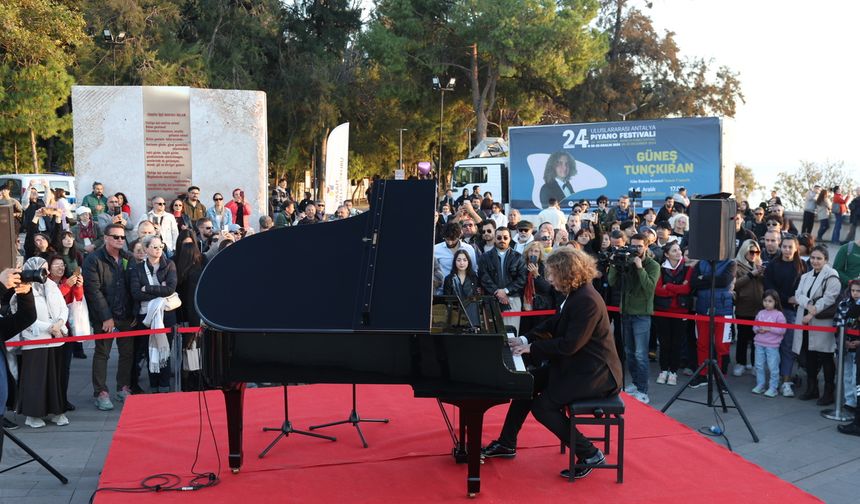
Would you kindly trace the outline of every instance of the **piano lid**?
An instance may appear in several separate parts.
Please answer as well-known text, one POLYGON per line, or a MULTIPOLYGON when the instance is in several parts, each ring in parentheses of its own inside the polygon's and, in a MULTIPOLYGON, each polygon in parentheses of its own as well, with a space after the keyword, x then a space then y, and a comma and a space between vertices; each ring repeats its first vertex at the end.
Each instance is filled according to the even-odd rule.
POLYGON ((401 181, 384 180, 374 183, 370 210, 351 218, 324 223, 276 229, 249 236, 220 252, 208 263, 200 277, 196 293, 196 307, 202 320, 210 327, 228 332, 300 332, 409 331, 429 332, 431 323, 434 223, 436 192, 435 181, 401 181))

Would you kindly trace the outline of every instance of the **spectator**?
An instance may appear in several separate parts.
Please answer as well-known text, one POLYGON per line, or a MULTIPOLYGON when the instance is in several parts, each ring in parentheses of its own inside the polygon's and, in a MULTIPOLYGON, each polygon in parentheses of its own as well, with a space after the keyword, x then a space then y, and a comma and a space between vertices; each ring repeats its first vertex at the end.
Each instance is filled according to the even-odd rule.
POLYGON ((657 219, 657 214, 653 208, 646 208, 642 213, 641 222, 650 228, 654 229, 656 225, 657 219))
POLYGON ((687 249, 689 226, 689 217, 685 214, 681 214, 679 213, 669 220, 673 228, 672 233, 680 242, 682 249, 687 249))
POLYGON ((628 240, 637 233, 636 224, 634 220, 628 220, 620 223, 620 229, 626 236, 628 240))
POLYGON ((475 246, 476 246, 479 256, 494 249, 496 245, 495 235, 497 227, 495 221, 487 219, 480 224, 480 237, 476 238, 475 246))
MULTIPOLYGON (((124 227, 112 223, 106 230, 106 240, 105 245, 86 257, 83 270, 85 297, 88 306, 91 324, 96 333, 109 333, 115 330, 125 331, 131 329, 134 317, 129 297, 126 272, 131 257, 123 248, 125 241, 124 227)), ((96 340, 93 361, 93 384, 96 407, 103 411, 113 409, 106 382, 107 364, 113 342, 113 338, 96 340)), ((118 338, 117 343, 119 358, 116 379, 117 392, 116 400, 123 401, 131 392, 129 381, 131 372, 133 353, 133 342, 128 338, 118 338)))
POLYGON ((60 213, 62 221, 62 230, 69 230, 71 226, 68 221, 69 217, 74 217, 72 210, 72 205, 67 201, 66 192, 63 188, 58 187, 53 190, 54 198, 54 206, 60 213))
MULTIPOLYGON (((25 424, 33 428, 45 427, 44 416, 59 426, 66 425, 70 422, 65 415, 67 399, 64 384, 64 350, 61 343, 47 343, 22 347, 18 382, 18 399, 17 412, 26 416, 25 424)), ((67 335, 68 308, 57 284, 51 281, 32 284, 37 316, 36 321, 19 334, 18 339, 24 341, 49 340, 63 337, 67 335)), ((40 257, 33 257, 26 261, 24 268, 32 270, 47 269, 47 261, 40 257)))
MULTIPOLYGON (((664 254, 666 258, 661 267, 661 273, 655 286, 654 305, 655 310, 677 313, 689 313, 691 307, 690 284, 693 268, 687 266, 681 248, 677 242, 672 242, 664 247, 664 254)), ((688 320, 684 319, 661 317, 657 317, 654 321, 660 342, 659 364, 661 371, 656 381, 657 384, 677 385, 677 374, 680 367, 681 346, 687 331, 688 320)))
POLYGON ((608 210, 604 221, 604 225, 609 226, 612 222, 617 221, 622 222, 628 220, 633 220, 635 217, 634 211, 630 206, 629 196, 623 195, 619 197, 617 205, 608 210))
POLYGON ((771 231, 767 231, 764 235, 763 241, 764 243, 764 249, 761 255, 763 264, 765 267, 772 261, 776 259, 781 255, 780 244, 782 239, 781 235, 778 231, 775 230, 771 231))
MULTIPOLYGON (((718 261, 713 268, 710 261, 702 260, 697 262, 691 280, 692 289, 696 296, 695 313, 701 315, 708 315, 710 311, 710 305, 714 306, 716 317, 731 317, 733 312, 733 299, 732 288, 734 283, 737 265, 733 259, 718 261), (714 291, 711 291, 713 281, 714 291)), ((724 334, 727 328, 726 324, 722 322, 716 322, 714 326, 714 333, 710 334, 710 320, 696 320, 698 362, 704 362, 710 358, 710 347, 712 340, 715 348, 717 362, 724 374, 728 373, 729 357, 729 344, 725 343, 724 334)), ((707 367, 703 367, 699 374, 690 383, 690 388, 697 388, 708 384, 707 367)))
POLYGON ((520 221, 517 225, 517 233, 513 243, 514 250, 523 255, 527 245, 535 241, 533 234, 534 226, 530 221, 520 221))
POLYGON ((301 200, 298 205, 298 212, 304 213, 308 204, 315 203, 311 197, 311 192, 304 192, 304 199, 301 200))
POLYGON ((483 252, 480 247, 479 234, 475 222, 469 217, 459 220, 462 228, 462 241, 466 244, 472 246, 475 250, 477 255, 483 252))
POLYGON ((554 233, 550 225, 539 230, 536 239, 541 245, 545 254, 549 254, 553 249, 553 245, 554 233))
POLYGON ((674 208, 675 212, 680 213, 686 213, 688 208, 690 204, 690 200, 687 196, 687 191, 685 187, 679 187, 677 193, 673 195, 674 204, 674 208))
POLYGON ((51 240, 45 233, 36 233, 33 239, 34 247, 33 253, 30 257, 40 257, 46 260, 49 257, 56 254, 56 251, 51 244, 51 240))
POLYGON ((235 188, 232 193, 232 200, 226 204, 227 209, 229 209, 233 218, 233 222, 246 229, 250 228, 250 218, 252 211, 250 204, 246 202, 244 191, 239 188, 235 188))
POLYGON ((816 245, 814 237, 809 234, 803 234, 798 237, 798 254, 800 255, 801 259, 808 267, 809 265, 809 256, 812 250, 816 245))
POLYGON ((570 237, 566 229, 560 228, 556 229, 554 233, 553 248, 556 248, 568 245, 570 242, 570 237))
POLYGON ((103 246, 104 243, 102 230, 92 221, 91 210, 85 206, 79 206, 76 211, 78 222, 71 229, 77 247, 85 257, 103 246))
MULTIPOLYGON (((193 222, 191 218, 184 210, 186 203, 182 200, 177 198, 172 201, 170 206, 178 231, 180 232, 186 229, 193 229, 193 222)), ((162 240, 168 240, 166 236, 162 235, 162 240)), ((197 204, 202 208, 202 202, 197 204)))
POLYGON ((317 210, 316 216, 318 221, 323 222, 327 221, 326 206, 324 200, 315 200, 316 212, 317 210))
POLYGON ((131 209, 128 200, 127 196, 122 192, 118 192, 114 194, 117 198, 121 211, 125 213, 130 216, 131 214, 131 209))
POLYGON ((555 198, 549 198, 547 207, 539 213, 537 220, 542 223, 544 222, 548 222, 552 225, 554 229, 560 229, 564 228, 566 220, 564 213, 560 210, 558 200, 555 198))
POLYGON ((778 205, 782 205, 781 199, 778 195, 776 189, 771 191, 771 198, 767 202, 767 208, 769 212, 772 212, 774 208, 778 205))
POLYGON ((177 314, 178 322, 187 323, 192 326, 198 326, 200 321, 196 311, 194 297, 198 281, 206 262, 205 256, 201 254, 198 247, 190 237, 189 240, 180 244, 175 257, 177 276, 177 291, 182 302, 177 314))
POLYGON ((138 222, 137 231, 137 237, 134 241, 129 244, 129 249, 133 249, 133 244, 141 240, 146 236, 153 236, 157 235, 155 226, 152 222, 145 220, 138 222))
MULTIPOLYGON (((762 297, 764 290, 764 266, 761 259, 761 250, 756 240, 745 240, 737 251, 736 259, 735 286, 734 290, 735 300, 735 317, 744 320, 754 320, 761 309, 762 297)), ((752 370, 755 364, 756 350, 751 345, 755 336, 752 326, 741 324, 737 324, 736 364, 733 369, 733 375, 741 376, 745 370, 752 370), (747 350, 750 350, 750 358, 747 360, 747 350)), ((778 385, 774 384, 775 390, 778 385)))
MULTIPOLYGON (((464 300, 473 296, 478 296, 482 294, 479 278, 475 272, 476 268, 472 261, 467 249, 460 249, 453 253, 453 263, 449 265, 450 273, 444 277, 442 288, 443 295, 455 295, 464 300)), ((473 322, 477 321, 477 317, 473 317, 473 322)))
POLYGON ((608 275, 609 285, 622 291, 622 329, 627 366, 633 383, 625 389, 638 400, 646 404, 650 402, 648 394, 648 369, 649 363, 648 350, 650 334, 651 319, 654 309, 654 299, 656 283, 660 274, 660 265, 646 254, 646 238, 640 234, 635 234, 630 241, 629 247, 636 251, 628 258, 625 268, 621 271, 615 263, 610 265, 608 275))
POLYGON ((849 281, 860 277, 860 235, 855 241, 846 243, 840 246, 833 261, 833 267, 838 274, 843 285, 847 286, 849 281))
MULTIPOLYGON (((743 212, 738 209, 734 221, 736 232, 736 255, 742 244, 748 240, 757 240, 757 236, 749 230, 743 227, 744 222, 743 217, 743 212)), ((760 305, 760 296, 756 296, 756 306, 760 305)))
POLYGON ((350 217, 349 210, 344 204, 338 207, 330 220, 340 220, 345 219, 350 217))
POLYGON ((594 210, 595 217, 594 224, 604 227, 604 229, 608 228, 608 206, 609 202, 608 198, 604 195, 600 195, 597 200, 597 207, 595 211, 594 210))
POLYGON ((835 220, 831 237, 831 242, 837 244, 841 243, 840 238, 842 222, 847 211, 847 203, 848 199, 842 194, 840 186, 834 186, 832 190, 833 192, 832 212, 835 218, 835 220))
POLYGON ((64 262, 64 271, 69 275, 73 274, 81 268, 83 264, 83 255, 78 249, 76 245, 73 232, 69 231, 62 231, 59 241, 55 242, 54 248, 59 256, 64 262))
POLYGON ((848 234, 842 244, 849 243, 857 237, 856 232, 858 225, 860 225, 860 187, 856 187, 854 196, 848 205, 850 226, 848 234))
POLYGON ((823 242, 823 236, 830 226, 829 222, 832 206, 832 202, 827 189, 822 189, 819 194, 816 200, 816 217, 819 222, 819 227, 816 241, 820 243, 823 242))
POLYGON ((491 215, 488 217, 495 222, 497 228, 507 227, 508 223, 508 219, 502 211, 502 207, 500 203, 494 201, 491 205, 491 215))
POLYGON ((570 237, 571 236, 575 236, 580 229, 582 229, 583 225, 582 216, 581 211, 579 211, 579 207, 575 207, 576 211, 572 211, 568 216, 565 227, 570 237))
POLYGON ((127 232, 132 230, 134 226, 130 221, 130 218, 128 214, 122 211, 119 199, 115 196, 109 196, 107 199, 107 209, 98 216, 97 220, 97 224, 103 233, 108 224, 116 223, 121 224, 127 232))
MULTIPOLYGON (((817 245, 810 255, 811 270, 802 275, 794 295, 797 307, 796 318, 803 326, 819 326, 829 328, 833 326, 833 315, 827 316, 822 312, 836 303, 841 291, 841 286, 837 272, 827 264, 829 256, 826 246, 817 245)), ((833 333, 825 331, 803 330, 800 338, 793 338, 792 351, 796 354, 806 353, 807 389, 798 398, 802 400, 818 399, 816 404, 820 406, 830 405, 834 402, 835 380, 835 369, 834 354, 836 345, 833 333), (824 371, 824 391, 819 399, 818 376, 820 368, 824 371)))
MULTIPOLYGON (((493 295, 499 302, 502 311, 519 311, 522 307, 522 295, 526 280, 526 267, 522 255, 510 248, 511 241, 510 230, 505 227, 495 230, 495 248, 480 256, 478 260, 478 269, 482 287, 488 295, 493 295)), ((508 317, 505 322, 519 330, 519 317, 508 317)))
MULTIPOLYGON (((213 195, 213 206, 206 211, 206 216, 210 221, 213 227, 213 231, 217 233, 227 229, 228 225, 233 223, 233 215, 230 209, 225 207, 223 200, 223 196, 220 192, 213 195)), ((275 208, 277 208, 278 209, 282 208, 282 204, 275 208)))
POLYGON ((461 195, 454 200, 453 209, 457 209, 462 205, 464 201, 468 200, 469 196, 469 190, 466 188, 464 188, 461 195))
MULTIPOLYGON (((146 252, 146 258, 143 262, 136 264, 130 274, 130 290, 134 303, 137 324, 146 325, 155 329, 174 326, 176 322, 174 311, 163 310, 161 324, 151 316, 150 304, 158 298, 165 298, 176 292, 177 278, 176 268, 173 262, 166 258, 163 254, 164 245, 160 237, 152 236, 144 239, 142 244, 146 252), (149 319, 153 320, 146 324, 149 319)), ((160 356, 160 372, 153 372, 155 363, 150 362, 158 337, 151 335, 148 344, 149 350, 146 354, 149 372, 150 392, 166 393, 170 391, 169 358, 165 356, 160 356)), ((168 335, 168 354, 172 338, 168 335)))
MULTIPOLYGON (((795 295, 800 278, 808 269, 799 256, 797 239, 792 237, 783 237, 780 243, 780 254, 766 265, 764 277, 764 289, 769 290, 774 290, 780 295, 780 303, 787 323, 794 324, 797 310, 797 303, 795 295)), ((792 371, 795 361, 795 355, 792 351, 795 330, 787 330, 780 345, 780 371, 783 381, 781 392, 784 397, 794 397, 792 371)))
MULTIPOLYGON (((83 278, 80 272, 67 271, 63 259, 56 255, 48 259, 48 279, 57 285, 70 312, 71 308, 70 303, 79 302, 83 299, 83 278)), ((69 375, 72 357, 87 358, 83 351, 83 345, 79 342, 63 344, 62 388, 67 398, 68 396, 69 375)), ((66 398, 65 411, 71 411, 77 409, 66 398)), ((82 334, 71 334, 76 337, 82 334)))
POLYGON ((298 225, 316 224, 320 222, 317 216, 316 205, 312 202, 305 206, 304 216, 300 221, 299 219, 298 225))
POLYGON ((291 201, 285 201, 280 210, 275 214, 274 224, 274 228, 289 227, 296 225, 298 221, 295 209, 295 203, 291 201))
POLYGON ((455 202, 452 189, 448 188, 445 193, 440 199, 438 203, 437 208, 441 211, 443 205, 447 204, 449 207, 453 207, 455 202))
POLYGON ((7 354, 5 342, 16 336, 36 321, 37 314, 30 283, 20 283, 20 273, 10 267, 0 272, 0 299, 4 299, 4 309, 0 319, 0 417, 2 428, 13 429, 18 428, 17 424, 3 417, 7 406, 17 404, 15 381, 11 371, 7 366, 7 354), (17 311, 7 309, 13 301, 17 306, 17 311))
POLYGON ((271 193, 271 211, 273 214, 279 211, 285 202, 292 200, 290 192, 287 186, 287 178, 279 178, 271 193))
MULTIPOLYGON (((207 210, 205 206, 199 201, 200 191, 199 187, 195 186, 190 186, 188 189, 183 208, 184 213, 188 218, 187 220, 189 223, 187 227, 193 227, 199 219, 205 217, 207 210)), ((179 224, 179 219, 177 219, 177 224, 179 224)))
POLYGON ((521 213, 516 209, 510 209, 508 213, 508 222, 507 227, 513 231, 511 232, 516 232, 518 228, 518 224, 522 221, 521 213))
MULTIPOLYGON (((768 397, 774 397, 778 396, 779 376, 779 365, 780 357, 778 349, 786 329, 777 327, 765 326, 753 326, 752 329, 755 334, 756 386, 751 390, 753 394, 763 394, 768 397), (765 363, 767 363, 770 379, 769 386, 765 392, 765 363)), ((757 314, 754 320, 767 323, 786 323, 779 301, 779 294, 769 289, 763 295, 762 302, 763 308, 757 314)))
POLYGON ((775 215, 779 217, 781 221, 781 231, 785 233, 786 232, 792 234, 796 236, 800 234, 797 228, 793 223, 789 217, 785 215, 783 206, 777 205, 771 215, 775 215))
MULTIPOLYGON (((451 222, 445 226, 443 233, 443 242, 434 246, 434 257, 439 263, 441 267, 441 273, 444 278, 450 275, 455 253, 459 250, 464 250, 469 254, 470 262, 476 274, 478 270, 475 251, 473 247, 464 243, 461 241, 462 229, 459 223, 455 222, 451 222)), ((441 289, 436 293, 442 294, 441 289)))
POLYGON ((37 254, 35 247, 35 240, 37 235, 41 234, 47 238, 47 244, 55 242, 63 230, 62 225, 62 216, 59 210, 34 204, 29 206, 25 213, 25 220, 24 222, 26 235, 24 242, 24 255, 25 259, 33 256, 37 254))
MULTIPOLYGON (((273 228, 274 224, 272 219, 269 215, 264 215, 259 217, 259 231, 262 232, 267 231, 273 228)), ((346 207, 341 207, 344 208, 346 207)))
MULTIPOLYGON (((522 298, 523 311, 553 310, 558 308, 565 299, 555 290, 546 278, 545 271, 544 255, 539 243, 532 242, 527 247, 523 255, 526 266, 527 275, 522 298)), ((520 319, 520 333, 526 334, 550 316, 528 316, 520 319)))
MULTIPOLYGON (((151 210, 142 216, 138 224, 138 230, 143 221, 153 222, 155 234, 161 237, 167 249, 168 257, 172 254, 174 249, 174 245, 179 232, 176 216, 165 210, 165 199, 160 196, 154 196, 151 201, 151 210)), ((182 207, 180 205, 180 217, 182 217, 181 211, 182 207)), ((183 223, 186 222, 183 218, 183 223)))
POLYGON ((1 185, 0 188, 0 205, 9 205, 13 207, 13 215, 18 223, 16 227, 16 234, 20 226, 20 222, 23 217, 23 208, 20 202, 11 196, 11 190, 8 183, 1 185))
POLYGON ((348 199, 344 200, 343 205, 346 206, 349 212, 349 217, 353 217, 362 213, 360 210, 354 207, 354 204, 352 199, 348 199))
POLYGON ((765 212, 763 208, 757 207, 753 213, 753 220, 748 223, 747 228, 757 237, 762 237, 766 233, 767 229, 765 218, 765 212))
POLYGON ((92 185, 92 192, 83 198, 81 205, 90 209, 92 213, 93 219, 97 219, 100 214, 106 209, 107 199, 104 195, 104 187, 102 183, 96 181, 92 185))
POLYGON ((804 200, 804 207, 801 233, 812 233, 814 225, 816 212, 816 200, 821 188, 820 184, 815 184, 806 194, 804 200))
POLYGON ((443 225, 448 223, 448 221, 453 215, 451 211, 452 206, 446 203, 442 203, 439 213, 439 219, 443 225))
POLYGON ((656 231, 657 241, 655 242, 657 246, 663 247, 670 242, 677 241, 677 237, 671 235, 672 227, 668 222, 658 222, 656 227, 656 231))
POLYGON ((202 218, 197 222, 196 229, 196 239, 201 252, 205 254, 209 249, 213 241, 213 237, 215 236, 214 227, 211 221, 207 218, 202 218))
POLYGON ((656 231, 651 227, 644 225, 639 227, 639 233, 643 235, 646 239, 646 244, 647 250, 651 253, 652 257, 658 264, 662 264, 664 259, 664 249, 656 244, 657 238, 656 231))
POLYGON ((738 205, 738 209, 741 213, 743 217, 744 224, 752 220, 754 216, 749 204, 748 200, 742 200, 738 205))

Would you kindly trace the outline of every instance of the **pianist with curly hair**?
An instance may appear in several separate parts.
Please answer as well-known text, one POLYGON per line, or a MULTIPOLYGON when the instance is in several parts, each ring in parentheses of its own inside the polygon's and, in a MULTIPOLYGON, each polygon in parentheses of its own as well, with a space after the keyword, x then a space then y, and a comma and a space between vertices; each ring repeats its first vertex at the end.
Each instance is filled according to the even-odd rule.
MULTIPOLYGON (((508 340, 514 354, 530 354, 533 362, 547 362, 547 365, 534 369, 534 399, 512 401, 499 438, 482 450, 485 458, 500 457, 511 458, 515 456, 517 435, 529 412, 565 444, 570 444, 570 422, 562 409, 572 401, 613 396, 618 393, 622 384, 622 369, 611 332, 606 307, 600 295, 593 287, 591 281, 597 273, 594 259, 584 252, 568 247, 562 247, 552 252, 545 263, 547 280, 566 297, 558 313, 536 327, 526 335, 508 340)), ((604 454, 582 435, 577 435, 574 451, 581 463, 595 466, 605 463, 604 454)), ((575 478, 583 478, 591 472, 591 467, 576 469, 575 478)), ((560 475, 567 478, 569 473, 565 468, 560 475)))

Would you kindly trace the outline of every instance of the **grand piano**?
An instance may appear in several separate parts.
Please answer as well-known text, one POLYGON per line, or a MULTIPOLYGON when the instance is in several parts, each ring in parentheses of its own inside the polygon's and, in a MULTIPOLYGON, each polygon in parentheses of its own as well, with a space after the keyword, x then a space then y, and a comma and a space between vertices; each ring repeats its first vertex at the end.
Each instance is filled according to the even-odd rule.
POLYGON ((530 398, 534 378, 523 370, 517 370, 507 344, 505 327, 497 303, 490 298, 467 300, 432 295, 435 188, 434 181, 378 181, 373 187, 369 211, 350 218, 326 223, 278 229, 250 236, 217 254, 202 272, 195 299, 205 330, 202 340, 203 374, 208 385, 223 390, 227 409, 230 468, 237 473, 242 464, 243 395, 245 382, 380 384, 410 384, 416 397, 434 397, 460 408, 460 435, 454 450, 455 459, 468 464, 467 490, 470 497, 480 492, 480 452, 483 417, 486 409, 514 398, 530 398))

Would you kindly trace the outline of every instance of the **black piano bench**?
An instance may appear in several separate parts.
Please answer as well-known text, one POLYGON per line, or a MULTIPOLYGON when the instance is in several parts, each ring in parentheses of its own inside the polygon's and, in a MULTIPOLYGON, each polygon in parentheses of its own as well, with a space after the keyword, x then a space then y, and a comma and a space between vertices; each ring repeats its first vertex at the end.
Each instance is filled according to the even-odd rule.
MULTIPOLYGON (((566 408, 571 420, 571 447, 576 444, 576 425, 604 425, 604 436, 596 437, 587 437, 591 441, 602 441, 604 445, 603 450, 605 455, 610 455, 611 426, 616 426, 618 433, 618 447, 617 462, 613 464, 604 464, 593 468, 598 469, 617 469, 617 483, 623 483, 624 426, 623 416, 625 409, 625 404, 619 395, 609 397, 571 402, 566 408)), ((575 453, 571 449, 569 459, 569 481, 573 483, 575 469, 585 467, 585 465, 576 463, 575 453)), ((565 447, 562 442, 561 453, 565 453, 565 447)))

